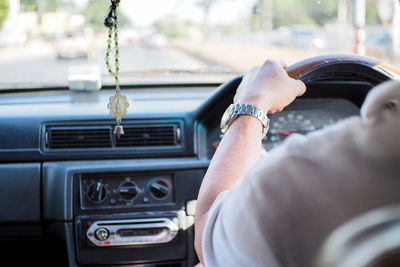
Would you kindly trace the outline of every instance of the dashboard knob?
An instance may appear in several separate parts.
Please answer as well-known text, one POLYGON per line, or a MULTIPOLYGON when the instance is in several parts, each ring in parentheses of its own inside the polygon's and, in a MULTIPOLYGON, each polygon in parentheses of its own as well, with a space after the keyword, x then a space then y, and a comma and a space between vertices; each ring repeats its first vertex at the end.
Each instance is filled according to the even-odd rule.
POLYGON ((97 181, 97 182, 90 184, 88 190, 88 197, 91 201, 96 202, 101 202, 105 199, 107 195, 107 191, 106 187, 103 183, 102 181, 97 181))
POLYGON ((161 199, 165 198, 168 194, 170 190, 169 186, 168 185, 165 181, 159 180, 158 181, 154 181, 150 186, 150 192, 153 197, 157 199, 161 199))
POLYGON ((105 228, 98 228, 95 232, 95 238, 101 241, 103 241, 107 239, 108 239, 109 235, 110 235, 108 230, 105 228))
POLYGON ((130 200, 134 199, 137 195, 139 190, 136 184, 132 182, 125 182, 120 185, 119 194, 126 200, 130 200))

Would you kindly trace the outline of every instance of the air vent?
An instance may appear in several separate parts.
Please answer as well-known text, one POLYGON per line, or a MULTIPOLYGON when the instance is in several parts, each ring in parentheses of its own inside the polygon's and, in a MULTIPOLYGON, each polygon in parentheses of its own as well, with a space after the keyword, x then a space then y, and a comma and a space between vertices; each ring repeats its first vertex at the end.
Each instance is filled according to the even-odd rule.
POLYGON ((125 148, 156 147, 161 147, 176 146, 180 145, 181 133, 180 123, 158 124, 128 124, 123 124, 125 133, 118 138, 112 134, 113 126, 109 125, 77 126, 46 126, 45 146, 50 149, 95 149, 102 148, 106 149, 125 148))
POLYGON ((177 144, 179 137, 179 128, 175 124, 170 125, 138 126, 125 126, 124 129, 125 134, 120 137, 116 142, 116 147, 132 147, 155 146, 172 146, 177 144))
POLYGON ((49 148, 54 149, 77 148, 107 148, 112 146, 111 139, 111 127, 104 126, 104 127, 98 126, 100 127, 52 127, 47 129, 48 137, 47 143, 49 148))

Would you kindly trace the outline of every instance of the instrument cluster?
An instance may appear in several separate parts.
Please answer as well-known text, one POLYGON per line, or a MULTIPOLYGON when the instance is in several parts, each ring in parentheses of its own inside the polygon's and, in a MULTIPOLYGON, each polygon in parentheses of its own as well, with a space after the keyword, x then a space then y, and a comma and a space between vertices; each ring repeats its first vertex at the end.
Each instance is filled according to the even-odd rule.
MULTIPOLYGON (((282 111, 274 114, 269 114, 270 122, 270 126, 267 134, 263 140, 263 147, 267 152, 281 145, 284 141, 284 140, 292 135, 306 135, 311 132, 319 130, 333 124, 340 123, 340 121, 352 116, 358 116, 360 111, 358 107, 350 101, 343 99, 329 98, 331 99, 298 99, 296 100, 282 111)), ((208 132, 208 157, 211 158, 218 146, 223 136, 219 128, 218 127, 208 132)))

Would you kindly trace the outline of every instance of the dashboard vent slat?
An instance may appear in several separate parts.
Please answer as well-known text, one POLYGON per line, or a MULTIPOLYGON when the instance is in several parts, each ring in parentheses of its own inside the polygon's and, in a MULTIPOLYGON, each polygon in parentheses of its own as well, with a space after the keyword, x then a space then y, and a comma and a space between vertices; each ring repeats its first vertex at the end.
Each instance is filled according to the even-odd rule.
POLYGON ((77 148, 106 148, 112 146, 111 139, 111 127, 94 127, 96 128, 88 127, 56 127, 48 129, 49 137, 49 148, 54 149, 77 148))
POLYGON ((116 142, 116 146, 121 147, 133 147, 156 146, 171 146, 176 145, 176 125, 166 125, 168 126, 160 125, 155 125, 153 126, 130 126, 124 127, 125 134, 120 137, 116 142))

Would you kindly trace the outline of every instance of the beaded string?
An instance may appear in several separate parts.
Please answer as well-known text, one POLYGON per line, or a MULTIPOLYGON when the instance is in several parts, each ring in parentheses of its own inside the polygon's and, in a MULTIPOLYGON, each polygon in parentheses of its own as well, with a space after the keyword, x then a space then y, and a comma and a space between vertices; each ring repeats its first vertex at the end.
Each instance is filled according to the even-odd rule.
POLYGON ((108 35, 106 55, 105 60, 107 69, 110 75, 114 77, 117 91, 120 89, 118 84, 120 84, 118 76, 119 76, 119 54, 118 31, 118 19, 117 8, 119 5, 119 1, 112 1, 112 6, 110 7, 110 11, 108 17, 106 17, 105 22, 106 26, 109 27, 108 31, 108 35), (109 61, 110 59, 110 54, 112 51, 112 46, 113 38, 114 40, 114 46, 115 52, 114 56, 115 66, 115 71, 112 71, 112 67, 109 61), (114 33, 114 38, 113 37, 114 33))
POLYGON ((118 30, 118 20, 117 7, 119 6, 120 0, 111 0, 111 5, 106 17, 104 19, 103 24, 108 28, 108 32, 107 47, 105 59, 106 66, 109 73, 115 79, 116 91, 115 96, 110 97, 108 107, 110 111, 111 115, 115 116, 117 124, 114 130, 114 133, 118 138, 125 133, 121 124, 120 126, 121 117, 127 113, 127 108, 129 107, 129 103, 126 97, 120 94, 120 82, 118 77, 120 68, 119 59, 119 53, 118 30), (114 41, 114 59, 115 71, 113 71, 110 62, 110 55, 112 51, 112 45, 114 41))

